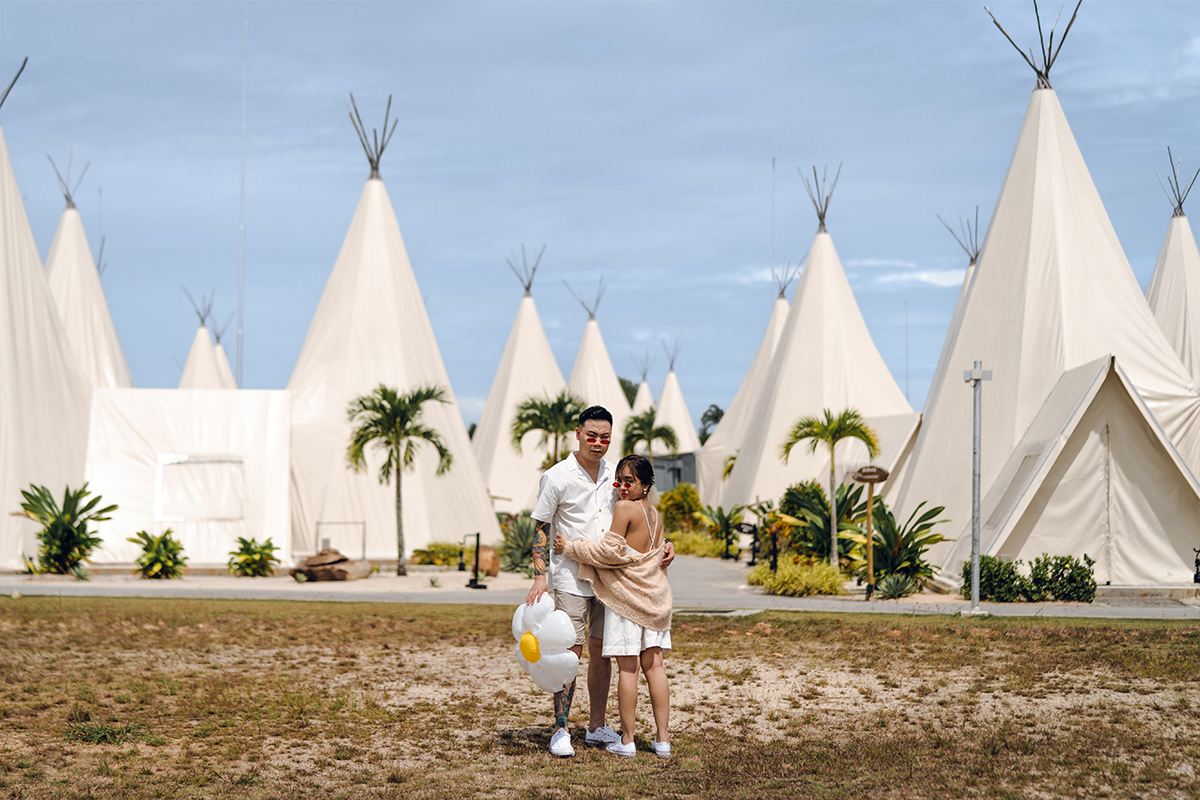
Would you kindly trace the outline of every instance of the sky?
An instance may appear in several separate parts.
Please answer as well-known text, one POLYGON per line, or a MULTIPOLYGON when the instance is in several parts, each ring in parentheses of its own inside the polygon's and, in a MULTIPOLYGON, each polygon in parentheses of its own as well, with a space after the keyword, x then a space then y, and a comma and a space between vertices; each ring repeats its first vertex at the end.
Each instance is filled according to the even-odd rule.
MULTIPOLYGON (((91 163, 75 197, 94 251, 105 238, 103 285, 137 386, 175 387, 198 323, 184 290, 215 294, 215 316, 222 325, 237 308, 243 14, 248 12, 244 387, 284 389, 370 171, 345 108, 352 91, 368 128, 380 126, 389 94, 398 127, 380 165, 452 384, 467 423, 482 410, 523 290, 505 262, 514 250, 547 247, 532 291, 561 370, 568 378, 588 315, 563 286, 608 285, 597 316, 618 375, 637 378, 634 358, 649 353, 655 394, 666 376, 663 340, 681 347, 675 370, 694 420, 711 404, 728 407, 758 347, 776 294, 770 271, 803 262, 818 224, 797 170, 842 170, 826 221, 867 325, 892 374, 916 410, 925 402, 967 259, 938 220, 978 215, 986 230, 1034 84, 1034 74, 992 24, 981 3, 960 1, 516 2, 0 2, 0 75, 7 81, 27 55, 30 63, 0 112, 0 121, 43 260, 64 206, 47 154, 74 175, 91 163)), ((1191 0, 1087 0, 1050 78, 1140 285, 1148 283, 1172 211, 1153 171, 1168 170, 1167 145, 1193 172, 1200 163, 1200 5, 1191 0)), ((1037 25, 1027 0, 994 0, 988 5, 1020 44, 1037 47, 1037 25)), ((236 320, 223 340, 233 356, 236 320)), ((1059 8, 1043 5, 1047 25, 1059 8)))

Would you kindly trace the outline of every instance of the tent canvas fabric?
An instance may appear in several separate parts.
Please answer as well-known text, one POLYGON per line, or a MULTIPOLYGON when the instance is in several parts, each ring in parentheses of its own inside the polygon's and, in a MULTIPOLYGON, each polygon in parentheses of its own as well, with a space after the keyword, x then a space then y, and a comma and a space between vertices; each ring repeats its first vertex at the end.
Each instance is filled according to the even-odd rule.
POLYGON ((238 391, 150 389, 103 389, 93 395, 85 474, 91 489, 118 507, 109 520, 94 527, 103 542, 91 559, 97 563, 132 563, 141 553, 140 546, 125 540, 142 530, 157 535, 170 527, 189 558, 189 567, 226 564, 240 537, 270 540, 281 548, 276 554, 286 564, 291 562, 289 490, 290 397, 288 391, 238 391))
POLYGON ((238 388, 232 369, 225 350, 221 342, 217 341, 214 346, 214 355, 218 368, 222 383, 222 388, 229 389, 234 389, 238 388))
POLYGON ((90 389, 74 355, 46 277, 26 214, 3 134, 0 129, 0 346, 0 501, 0 568, 15 569, 22 567, 21 554, 32 556, 37 553, 36 533, 40 526, 31 520, 9 514, 19 509, 21 491, 33 484, 44 485, 59 499, 65 487, 78 488, 82 483, 87 432, 90 389))
POLYGON ((227 388, 208 329, 201 323, 194 337, 184 368, 178 388, 183 389, 223 389, 227 388))
POLYGON ((1146 295, 1153 314, 1165 336, 1195 382, 1200 385, 1200 253, 1187 217, 1181 214, 1172 217, 1146 295))
POLYGON ((786 321, 789 306, 785 297, 781 292, 774 302, 767 326, 755 356, 736 394, 716 427, 697 455, 696 463, 698 491, 705 505, 721 506, 725 485, 723 473, 727 458, 737 453, 754 414, 758 399, 762 392, 774 353, 786 321))
POLYGON ((310 555, 318 546, 318 523, 365 525, 368 558, 396 558, 395 484, 380 484, 378 471, 384 457, 373 447, 367 449, 367 469, 359 473, 349 470, 346 453, 352 431, 346 412, 351 401, 383 384, 405 393, 425 384, 445 388, 449 403, 426 403, 421 421, 439 432, 454 461, 448 473, 436 475, 437 455, 433 448, 420 443, 413 468, 404 472, 402 482, 406 555, 433 542, 461 542, 465 535, 480 532, 484 543, 499 541, 499 527, 438 347, 403 241, 395 213, 381 178, 369 178, 319 304, 287 388, 292 392, 292 499, 293 551, 310 555))
POLYGON ((647 381, 643 378, 638 386, 631 412, 635 416, 641 414, 654 407, 654 402, 652 392, 647 381))
MULTIPOLYGON (((913 429, 917 418, 874 345, 828 232, 820 231, 815 237, 759 398, 747 427, 734 468, 726 483, 722 502, 741 505, 781 497, 786 488, 801 480, 828 481, 827 456, 821 449, 811 453, 805 444, 793 448, 786 465, 780 457, 780 448, 794 422, 806 415, 820 416, 826 408, 835 413, 853 407, 866 419, 910 415, 913 429)), ((882 440, 884 450, 903 451, 905 443, 882 440)), ((844 461, 843 451, 854 446, 844 441, 837 450, 838 461, 844 461)), ((905 430, 904 424, 890 430, 905 430)))
POLYGON ((93 260, 79 212, 73 205, 64 210, 46 261, 47 280, 57 305, 71 349, 89 385, 95 388, 127 388, 133 386, 133 380, 117 336, 96 266, 93 260))
MULTIPOLYGON (((669 426, 675 431, 677 442, 676 453, 693 453, 700 449, 701 445, 681 390, 675 370, 671 368, 668 372, 658 399, 654 421, 655 426, 669 426)), ((657 443, 657 449, 662 449, 661 443, 657 443)))
POLYGON ((619 446, 611 447, 604 458, 615 464, 621 457, 619 443, 623 435, 625 423, 631 412, 630 406, 609 358, 598 324, 594 318, 590 318, 587 322, 568 385, 571 392, 584 401, 586 406, 599 405, 604 407, 613 415, 613 439, 619 446))
POLYGON ((526 292, 522 299, 472 442, 483 475, 497 511, 513 513, 532 508, 536 500, 543 461, 551 451, 551 444, 541 445, 541 432, 529 432, 522 440, 522 452, 518 454, 512 443, 512 425, 520 403, 532 397, 554 398, 566 387, 540 320, 532 296, 526 292))
MULTIPOLYGON (((1155 322, 1122 250, 1057 99, 1052 89, 1037 89, 1033 93, 988 231, 941 382, 932 384, 911 462, 895 495, 900 512, 907 515, 921 500, 946 507, 945 515, 956 527, 970 518, 973 401, 971 388, 960 377, 977 360, 995 375, 983 388, 981 478, 984 493, 991 487, 1064 372, 1111 353, 1192 471, 1200 456, 1200 394, 1155 322)), ((931 563, 943 562, 952 544, 943 542, 930 550, 931 563)))
MULTIPOLYGON (((1156 585, 1191 583, 1194 534, 1200 527, 1200 487, 1115 358, 1105 356, 1065 372, 1004 464, 981 503, 980 553, 1029 561, 1042 554, 1093 557, 1096 581, 1118 585, 1156 585)), ((962 563, 971 557, 970 519, 966 520, 942 565, 946 580, 956 580, 962 563)))

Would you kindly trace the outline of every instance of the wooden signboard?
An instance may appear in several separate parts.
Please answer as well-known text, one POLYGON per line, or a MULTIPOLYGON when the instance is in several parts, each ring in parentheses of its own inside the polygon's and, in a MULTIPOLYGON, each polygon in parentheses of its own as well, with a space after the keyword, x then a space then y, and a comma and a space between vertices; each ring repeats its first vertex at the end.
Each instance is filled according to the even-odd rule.
POLYGON ((873 550, 873 504, 875 484, 885 482, 889 476, 888 470, 877 466, 869 465, 861 468, 854 473, 852 477, 855 482, 868 484, 868 508, 866 528, 867 560, 867 582, 866 599, 869 601, 875 588, 874 577, 873 550))
POLYGON ((854 473, 852 477, 855 482, 872 484, 884 482, 889 478, 889 473, 885 468, 869 465, 861 468, 854 473))

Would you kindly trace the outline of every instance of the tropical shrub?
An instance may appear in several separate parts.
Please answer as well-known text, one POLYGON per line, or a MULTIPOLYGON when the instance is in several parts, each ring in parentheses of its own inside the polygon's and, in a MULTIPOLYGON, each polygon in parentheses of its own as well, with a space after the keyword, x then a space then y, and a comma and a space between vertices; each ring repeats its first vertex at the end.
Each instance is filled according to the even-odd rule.
POLYGON ((748 584, 761 586, 766 594, 800 597, 819 595, 836 595, 845 594, 844 577, 839 570, 827 561, 814 560, 797 556, 779 559, 777 572, 772 572, 768 562, 761 563, 751 570, 747 577, 748 584))
POLYGON ((525 573, 532 577, 532 551, 536 533, 537 522, 528 514, 512 517, 502 528, 503 540, 499 548, 500 566, 502 571, 515 573, 525 573))
POLYGON ((463 551, 465 563, 472 564, 474 560, 474 547, 463 548, 461 544, 435 542, 429 544, 426 548, 413 550, 409 563, 414 565, 439 566, 457 566, 460 551, 463 551))
MULTIPOLYGON (((940 506, 921 512, 924 502, 918 505, 903 525, 899 524, 892 512, 881 499, 876 498, 873 509, 873 561, 875 578, 898 575, 913 579, 915 590, 921 590, 934 575, 934 567, 922 558, 929 547, 944 540, 943 534, 933 532, 933 526, 946 521, 935 519, 945 508, 940 506)), ((855 574, 866 576, 866 536, 863 530, 850 536, 859 548, 853 551, 850 567, 855 574)))
POLYGON ((244 577, 262 577, 272 575, 275 564, 283 562, 273 554, 279 547, 274 545, 269 537, 264 543, 259 543, 253 538, 248 540, 242 537, 238 537, 239 549, 231 552, 228 564, 228 571, 235 576, 244 577))
MULTIPOLYGON (((1034 596, 1033 586, 1019 571, 1020 560, 1007 561, 998 557, 980 554, 980 600, 1000 602, 1019 602, 1034 596)), ((961 572, 963 594, 970 598, 971 590, 971 562, 968 558, 963 564, 961 572)))
MULTIPOLYGON (((804 481, 787 489, 780 503, 780 517, 791 524, 787 546, 797 554, 808 558, 829 560, 831 543, 828 499, 823 487, 815 481, 804 481)), ((858 524, 866 516, 866 503, 862 498, 863 486, 840 484, 837 491, 839 561, 851 562, 853 556, 852 551, 859 543, 855 535, 861 536, 858 524)))
POLYGON ((671 539, 677 555, 691 555, 705 557, 720 557, 724 551, 724 545, 722 541, 715 540, 707 532, 697 531, 680 531, 672 534, 671 539))
POLYGON ((24 501, 18 514, 39 522, 44 527, 36 534, 40 544, 38 564, 27 563, 31 571, 54 574, 72 574, 84 580, 87 574, 82 565, 101 542, 100 538, 92 535, 87 528, 89 523, 109 520, 111 512, 117 509, 117 504, 97 509, 102 498, 98 495, 87 501, 91 494, 86 483, 79 490, 73 491, 67 486, 64 491, 61 508, 46 486, 31 485, 29 490, 21 490, 24 501))
POLYGON ((668 531, 691 531, 695 524, 694 514, 703 508, 697 491, 694 485, 690 483, 681 483, 672 489, 662 494, 656 507, 663 518, 664 529, 668 531))
POLYGON ((700 524, 706 528, 711 538, 720 544, 722 554, 729 552, 736 557, 739 551, 733 539, 737 534, 733 527, 743 520, 742 506, 734 506, 728 511, 721 507, 707 506, 703 510, 695 512, 693 516, 700 524))
POLYGON ((1033 588, 1034 602, 1049 598, 1061 601, 1093 602, 1097 587, 1093 569, 1095 562, 1085 553, 1081 561, 1071 556, 1050 556, 1044 553, 1039 557, 1035 558, 1031 566, 1030 582, 1033 588))
POLYGON ((140 531, 133 537, 128 537, 126 541, 142 545, 142 555, 135 560, 135 572, 147 579, 173 579, 182 577, 183 570, 189 558, 183 555, 182 544, 173 537, 173 529, 167 528, 161 535, 153 536, 144 531, 140 531))
POLYGON ((917 591, 918 586, 912 577, 899 573, 893 573, 887 575, 877 583, 877 594, 880 599, 887 600, 897 599, 911 595, 917 591))

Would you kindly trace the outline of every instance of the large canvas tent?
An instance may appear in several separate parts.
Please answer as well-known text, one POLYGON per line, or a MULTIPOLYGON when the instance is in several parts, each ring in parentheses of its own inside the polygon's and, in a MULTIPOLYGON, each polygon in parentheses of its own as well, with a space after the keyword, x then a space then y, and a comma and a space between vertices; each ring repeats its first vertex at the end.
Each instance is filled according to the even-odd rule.
POLYGON ((133 380, 117 336, 101 283, 97 265, 93 259, 79 212, 72 198, 83 176, 70 187, 70 169, 65 179, 56 173, 66 204, 46 260, 46 277, 62 319, 70 347, 83 374, 90 386, 97 388, 127 388, 133 386, 133 380))
POLYGON ((530 268, 524 258, 519 270, 515 257, 508 262, 522 284, 524 292, 493 383, 472 440, 472 444, 496 511, 513 513, 532 508, 536 499, 543 461, 551 451, 549 443, 542 445, 540 432, 529 432, 522 438, 520 454, 512 444, 512 428, 519 404, 530 398, 554 398, 566 387, 540 320, 530 291, 544 247, 530 268))
POLYGON ((1172 174, 1168 176, 1173 212, 1146 296, 1154 316, 1167 339, 1195 382, 1200 383, 1200 251, 1183 208, 1184 203, 1196 177, 1186 187, 1181 185, 1172 159, 1172 174))
POLYGON ((634 359, 640 378, 631 412, 634 416, 644 413, 654 407, 653 395, 647 380, 647 374, 649 370, 650 362, 649 353, 641 359, 634 359))
POLYGON ((485 543, 499 540, 499 528, 414 275, 395 214, 377 166, 389 134, 386 127, 378 149, 363 142, 372 170, 317 308, 287 388, 292 392, 292 496, 293 550, 299 555, 310 554, 327 538, 332 546, 352 549, 365 533, 368 559, 397 557, 396 499, 394 486, 378 482, 382 455, 368 447, 367 470, 360 473, 349 470, 346 453, 351 431, 346 412, 353 398, 369 393, 381 384, 405 393, 430 384, 444 389, 449 403, 425 403, 421 422, 439 432, 454 461, 447 473, 437 476, 438 455, 431 446, 417 445, 414 467, 402 475, 405 555, 432 542, 460 542, 466 534, 480 532, 485 543))
POLYGON ((697 489, 705 505, 721 506, 725 486, 724 471, 727 460, 737 454, 754 414, 758 399, 762 392, 775 350, 785 324, 789 307, 786 298, 786 290, 791 278, 785 275, 783 280, 777 276, 775 285, 778 291, 763 337, 747 372, 738 390, 714 431, 697 454, 697 489))
MULTIPOLYGON (((91 559, 98 563, 131 563, 141 554, 140 546, 125 540, 142 530, 158 535, 170 527, 188 555, 190 567, 224 566, 240 537, 270 540, 281 548, 276 554, 287 564, 291 559, 289 488, 290 397, 287 391, 246 391, 146 389, 97 390, 93 395, 85 474, 92 490, 119 506, 108 521, 95 525, 102 544, 91 559)), ((357 557, 361 551, 349 547, 346 552, 357 557)))
MULTIPOLYGON (((82 484, 90 388, 78 366, 49 287, 25 211, 3 134, 0 128, 0 339, 0 556, 0 568, 15 569, 22 567, 21 555, 33 556, 38 551, 35 536, 39 526, 31 520, 11 515, 21 504, 20 491, 32 484, 44 485, 58 498, 66 485, 76 489, 82 484)), ((5 91, 0 107, 9 93, 5 91)))
POLYGON ((701 446, 695 427, 687 407, 674 367, 679 351, 678 344, 674 349, 667 351, 668 372, 658 399, 654 421, 654 426, 669 426, 675 433, 677 442, 676 453, 695 453, 701 446))
MULTIPOLYGON (((822 185, 809 189, 820 223, 761 392, 724 490, 723 503, 740 505, 768 499, 779 499, 787 487, 801 480, 828 480, 828 458, 821 449, 811 454, 806 446, 793 449, 786 465, 780 457, 780 447, 794 423, 803 416, 820 416, 826 408, 836 414, 847 408, 856 409, 879 436, 882 453, 876 463, 891 471, 904 451, 919 422, 872 341, 824 222, 837 178, 827 193, 822 185)), ((854 439, 837 446, 838 481, 866 461, 865 449, 854 439)))
MULTIPOLYGON (((896 491, 896 507, 906 515, 922 500, 945 506, 951 538, 970 539, 972 392, 959 376, 977 360, 995 375, 983 388, 981 484, 992 505, 984 504, 983 526, 1023 526, 1021 535, 1053 555, 1095 554, 1108 536, 1114 541, 1173 541, 1169 527, 1187 518, 1197 499, 1189 487, 1200 452, 1200 398, 1193 381, 1156 324, 1138 286, 1048 78, 1049 53, 1045 55, 991 221, 944 375, 931 388, 910 468, 896 491), (1103 390, 1093 397, 1078 386, 1098 383, 1103 390), (1070 503, 1080 514, 1056 513, 1070 503), (1105 516, 1107 528, 1095 526, 1097 514, 1105 516), (1081 422, 1068 424, 1077 405, 1081 422), (1022 502, 1030 502, 1033 510, 1015 511, 1022 502), (1150 512, 1126 513, 1133 506, 1150 512)), ((1148 551, 1144 565, 1114 568, 1111 578, 1141 583, 1175 580, 1148 551)), ((962 559, 961 545, 948 541, 932 549, 929 556, 953 583, 962 559)))
POLYGON ((610 447, 605 458, 615 464, 620 458, 620 444, 626 421, 631 413, 630 406, 611 362, 595 315, 604 292, 602 278, 594 298, 585 298, 571 291, 589 315, 568 385, 570 392, 584 401, 587 406, 602 405, 613 415, 613 440, 618 446, 610 447))

